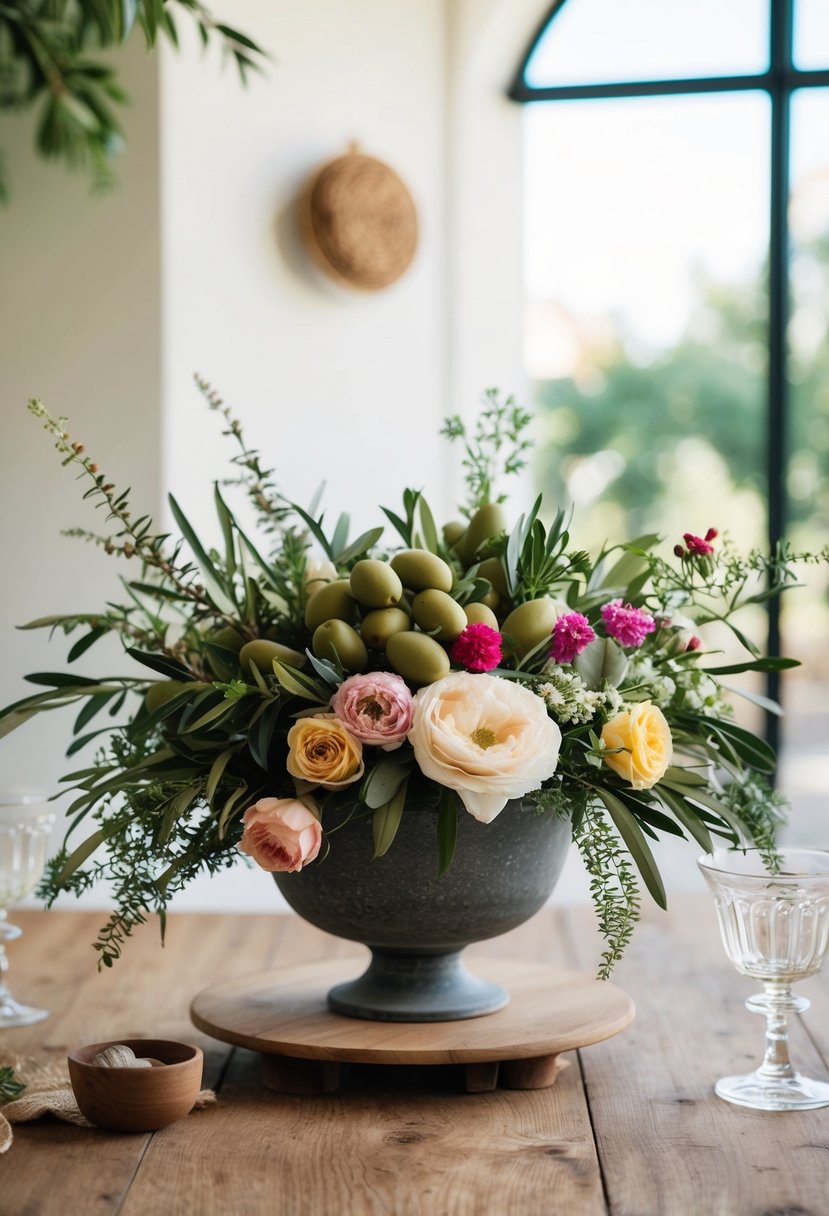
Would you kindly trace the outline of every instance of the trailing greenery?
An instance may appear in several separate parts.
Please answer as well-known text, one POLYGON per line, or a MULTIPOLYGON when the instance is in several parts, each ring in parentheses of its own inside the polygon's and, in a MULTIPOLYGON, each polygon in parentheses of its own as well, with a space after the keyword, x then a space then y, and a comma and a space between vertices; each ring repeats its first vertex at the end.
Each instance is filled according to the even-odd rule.
MULTIPOLYGON (((178 15, 194 22, 204 46, 216 38, 245 83, 249 72, 258 68, 264 53, 246 34, 216 20, 200 0, 1 0, 0 5, 0 111, 15 113, 37 107, 36 149, 43 156, 88 173, 97 189, 110 186, 115 180, 112 164, 124 140, 118 109, 129 102, 114 67, 101 58, 101 52, 124 43, 138 25, 148 48, 154 47, 160 34, 178 46, 178 15)), ((0 156, 0 202, 9 199, 9 184, 4 157, 0 156)))
MULTIPOLYGON (((630 938, 640 907, 640 883, 663 908, 667 898, 651 845, 666 834, 691 839, 707 853, 721 840, 731 847, 757 846, 771 867, 783 803, 767 785, 776 760, 768 744, 736 723, 725 678, 736 672, 790 668, 794 660, 763 656, 735 621, 742 609, 794 585, 793 563, 825 559, 826 554, 738 554, 728 542, 661 554, 655 534, 604 547, 596 557, 571 549, 568 520, 561 510, 546 524, 540 499, 510 527, 501 507, 487 500, 499 476, 522 468, 528 415, 489 392, 472 433, 455 418, 445 432, 464 441, 469 524, 438 527, 420 490, 407 488, 400 509, 381 508, 400 541, 377 526, 353 538, 346 512, 328 524, 318 496, 305 508, 282 495, 274 472, 248 442, 234 413, 203 379, 196 382, 234 447, 231 485, 252 503, 262 539, 249 534, 215 486, 218 548, 203 543, 175 498, 169 501, 179 536, 158 533, 70 434, 67 423, 34 400, 29 408, 51 436, 63 464, 77 473, 86 500, 103 515, 103 530, 69 532, 124 563, 121 601, 97 610, 39 618, 23 628, 46 628, 70 638, 67 671, 33 673, 26 678, 37 690, 0 711, 0 737, 39 713, 70 706, 76 711, 69 756, 91 747, 99 750, 63 780, 72 797, 66 843, 47 869, 40 893, 51 902, 62 889, 80 894, 101 877, 113 883, 115 907, 96 944, 100 966, 111 966, 134 928, 153 910, 163 919, 171 897, 199 873, 236 864, 245 811, 262 798, 295 798, 314 786, 290 776, 288 733, 303 718, 330 715, 332 698, 352 668, 340 651, 321 651, 305 615, 312 589, 338 578, 345 587, 357 563, 369 555, 383 568, 400 543, 448 566, 454 610, 494 605, 500 659, 490 676, 519 683, 540 698, 562 737, 555 772, 528 797, 540 814, 570 815, 606 944, 600 974, 607 976, 630 938), (625 771, 626 743, 613 742, 613 727, 642 707, 668 730, 673 752, 652 776, 625 771), (118 636, 132 664, 130 674, 98 679, 77 674, 74 665, 101 637, 118 636), (574 612, 591 638, 572 658, 554 658, 550 622, 574 612), (712 621, 725 621, 742 649, 742 657, 725 663, 694 632, 712 621), (282 648, 263 666, 239 658, 247 642, 282 648), (514 614, 541 611, 540 622, 519 647, 514 614), (620 611, 642 629, 635 640, 610 628, 612 613, 620 611)), ((463 795, 425 778, 408 739, 393 751, 365 745, 365 767, 346 788, 312 789, 324 836, 320 865, 346 822, 365 819, 376 858, 390 851, 406 808, 429 806, 438 811, 436 873, 451 868, 463 795)), ((356 669, 388 673, 394 666, 379 648, 356 669)), ((457 666, 463 662, 411 622, 412 632, 457 666)), ((366 611, 350 596, 351 620, 366 611)))
POLYGON ((597 975, 603 979, 609 978, 616 962, 621 959, 640 916, 640 898, 639 887, 630 857, 611 825, 597 809, 589 804, 573 836, 590 879, 590 892, 596 913, 599 930, 607 945, 601 957, 597 975))

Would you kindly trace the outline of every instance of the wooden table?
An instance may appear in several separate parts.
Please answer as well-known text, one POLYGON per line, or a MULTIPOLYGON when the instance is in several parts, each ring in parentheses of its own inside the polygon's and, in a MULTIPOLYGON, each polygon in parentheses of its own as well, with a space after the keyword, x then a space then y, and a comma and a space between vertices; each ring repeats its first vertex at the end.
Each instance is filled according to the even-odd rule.
MULTIPOLYGON (((280 1096, 261 1087, 255 1055, 204 1038, 187 1021, 191 995, 216 979, 298 961, 352 955, 360 949, 326 936, 290 916, 172 915, 165 950, 159 948, 154 924, 141 929, 114 970, 98 975, 90 945, 101 914, 66 912, 17 914, 26 936, 12 948, 12 986, 22 997, 56 1012, 34 1028, 0 1033, 0 1049, 54 1059, 78 1043, 144 1034, 201 1042, 206 1052, 206 1083, 218 1091, 219 1103, 151 1136, 125 1136, 80 1129, 50 1120, 16 1127, 12 1150, 0 1160, 1 1216, 265 1216, 594 1216, 609 1212, 619 1216, 824 1216, 829 1212, 829 1111, 772 1115, 732 1107, 715 1098, 711 1085, 721 1073, 752 1068, 762 1044, 762 1021, 740 1005, 753 986, 734 972, 720 950, 712 907, 706 898, 674 899, 670 915, 648 912, 615 979, 637 1002, 638 1020, 618 1038, 581 1051, 551 1090, 468 1095, 454 1089, 445 1072, 410 1075, 404 1070, 361 1068, 335 1096, 280 1096)), ((546 910, 526 926, 477 950, 590 970, 598 957, 590 910, 546 910)), ((829 973, 800 986, 814 1006, 792 1033, 797 1063, 814 1075, 829 1076, 829 973)))

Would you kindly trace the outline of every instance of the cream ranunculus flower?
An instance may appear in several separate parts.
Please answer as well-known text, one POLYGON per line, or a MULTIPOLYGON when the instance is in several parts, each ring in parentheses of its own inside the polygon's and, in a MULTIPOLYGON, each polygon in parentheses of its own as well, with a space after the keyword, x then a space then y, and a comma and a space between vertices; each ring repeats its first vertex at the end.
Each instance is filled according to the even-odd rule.
POLYGON ((364 772, 362 745, 333 714, 321 714, 298 719, 286 735, 289 751, 286 767, 292 776, 330 790, 342 788, 360 779, 364 772))
POLYGON ((602 731, 602 739, 608 749, 623 749, 605 757, 605 763, 636 790, 649 789, 660 780, 671 763, 673 747, 669 725, 660 709, 647 700, 621 712, 606 724, 602 731))
POLYGON ((508 801, 536 790, 556 769, 561 741, 559 728, 548 716, 543 701, 522 685, 488 675, 457 672, 421 689, 414 698, 414 721, 408 736, 420 768, 426 777, 457 791, 467 810, 480 822, 491 823, 508 801))

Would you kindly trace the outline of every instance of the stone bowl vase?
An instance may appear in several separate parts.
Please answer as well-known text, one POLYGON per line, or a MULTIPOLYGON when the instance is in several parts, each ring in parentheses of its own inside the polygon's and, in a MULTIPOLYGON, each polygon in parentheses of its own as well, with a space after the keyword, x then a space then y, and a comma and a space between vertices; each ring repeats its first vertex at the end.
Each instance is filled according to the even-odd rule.
POLYGON ((426 1022, 464 1019, 494 1012, 506 1005, 510 996, 502 986, 478 979, 467 970, 460 953, 470 943, 498 936, 528 920, 548 899, 561 872, 571 838, 571 821, 550 811, 539 813, 532 804, 513 801, 489 824, 482 824, 460 809, 454 861, 444 875, 438 878, 437 809, 407 806, 392 846, 384 856, 372 861, 373 841, 370 819, 351 819, 331 834, 329 852, 297 873, 276 873, 273 878, 289 905, 303 918, 327 933, 366 944, 372 951, 371 964, 362 976, 332 989, 327 998, 332 1010, 352 1017, 397 1022, 426 1022))

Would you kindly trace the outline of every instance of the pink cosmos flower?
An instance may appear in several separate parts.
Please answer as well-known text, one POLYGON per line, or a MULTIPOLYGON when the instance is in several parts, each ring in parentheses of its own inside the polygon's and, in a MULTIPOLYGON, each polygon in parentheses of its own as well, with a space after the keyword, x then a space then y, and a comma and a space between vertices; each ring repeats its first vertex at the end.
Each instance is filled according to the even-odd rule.
POLYGON ((413 697, 404 680, 394 673, 378 672, 351 676, 341 684, 331 702, 334 713, 355 737, 363 743, 391 751, 400 747, 411 727, 413 710, 413 697))
POLYGON ((263 798, 246 810, 243 819, 244 830, 239 846, 240 850, 250 856, 263 869, 270 872, 299 872, 304 864, 316 858, 322 842, 322 832, 315 804, 310 800, 263 798))
POLYGON ((482 673, 490 671, 497 667, 502 659, 502 639, 500 633, 487 624, 481 622, 469 624, 454 642, 450 652, 451 660, 474 673, 482 673))
POLYGON ((558 617, 552 632, 552 641, 549 657, 559 664, 571 663, 596 636, 586 617, 577 612, 571 612, 558 617))
POLYGON ((623 605, 621 599, 616 599, 603 606, 601 612, 607 634, 624 646, 637 647, 641 645, 648 634, 656 629, 654 618, 643 610, 629 604, 623 605))

